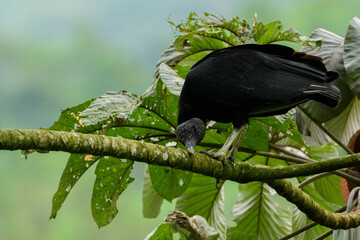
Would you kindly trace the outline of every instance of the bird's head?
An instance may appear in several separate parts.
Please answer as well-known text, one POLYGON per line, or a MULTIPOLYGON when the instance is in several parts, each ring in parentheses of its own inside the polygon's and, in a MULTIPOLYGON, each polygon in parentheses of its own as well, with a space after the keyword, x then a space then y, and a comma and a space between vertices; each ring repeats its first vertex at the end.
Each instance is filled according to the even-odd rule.
POLYGON ((178 125, 176 129, 176 136, 179 141, 186 146, 189 152, 194 153, 196 153, 194 149, 196 145, 197 144, 204 138, 205 134, 205 125, 204 121, 198 118, 191 118, 191 119, 184 122, 178 125))

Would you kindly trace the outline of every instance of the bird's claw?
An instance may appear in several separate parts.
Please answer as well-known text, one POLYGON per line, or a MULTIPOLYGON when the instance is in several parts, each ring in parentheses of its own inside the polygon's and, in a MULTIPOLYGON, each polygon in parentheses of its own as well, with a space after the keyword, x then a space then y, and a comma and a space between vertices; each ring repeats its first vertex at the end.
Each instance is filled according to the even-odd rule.
POLYGON ((204 154, 210 157, 220 161, 224 163, 226 159, 232 161, 230 162, 234 162, 235 158, 235 156, 234 155, 230 155, 227 157, 225 153, 217 152, 212 152, 201 150, 199 152, 204 154))

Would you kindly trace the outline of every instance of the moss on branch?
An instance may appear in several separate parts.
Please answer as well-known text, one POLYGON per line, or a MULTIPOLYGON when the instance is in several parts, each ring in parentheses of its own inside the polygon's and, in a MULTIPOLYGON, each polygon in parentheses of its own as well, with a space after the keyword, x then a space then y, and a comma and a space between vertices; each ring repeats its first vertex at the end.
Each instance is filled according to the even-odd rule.
POLYGON ((54 151, 62 151, 72 153, 80 153, 124 158, 156 165, 173 167, 213 177, 219 179, 230 180, 242 183, 253 181, 262 181, 266 182, 282 196, 293 203, 311 219, 323 225, 333 228, 333 229, 354 227, 360 225, 360 212, 356 212, 348 214, 332 213, 325 210, 308 196, 300 189, 294 186, 287 180, 276 180, 278 179, 289 178, 299 176, 305 176, 339 169, 349 167, 360 164, 360 154, 356 154, 324 161, 295 165, 284 167, 269 167, 261 165, 257 165, 241 162, 234 164, 228 161, 224 163, 211 158, 203 154, 196 153, 192 155, 181 149, 146 143, 138 141, 101 135, 85 134, 73 132, 66 132, 46 130, 0 130, 0 149, 7 150, 27 150, 32 149, 54 151))

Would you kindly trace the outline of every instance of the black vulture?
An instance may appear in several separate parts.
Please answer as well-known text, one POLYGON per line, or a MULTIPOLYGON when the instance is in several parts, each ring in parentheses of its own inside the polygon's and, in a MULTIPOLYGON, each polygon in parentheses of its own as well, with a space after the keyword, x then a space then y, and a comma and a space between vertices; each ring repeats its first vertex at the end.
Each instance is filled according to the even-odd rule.
POLYGON ((273 44, 260 45, 254 44, 245 44, 213 51, 194 65, 187 74, 179 99, 178 112, 178 123, 176 134, 178 140, 186 146, 189 152, 194 153, 194 148, 203 138, 205 134, 206 122, 210 120, 223 123, 233 123, 234 130, 224 145, 213 157, 224 158, 228 150, 233 146, 228 158, 233 161, 238 146, 247 128, 248 118, 258 116, 269 116, 285 113, 297 105, 312 99, 331 107, 336 107, 340 100, 340 90, 329 83, 338 77, 338 73, 327 70, 323 62, 322 58, 297 51, 285 46, 273 44))

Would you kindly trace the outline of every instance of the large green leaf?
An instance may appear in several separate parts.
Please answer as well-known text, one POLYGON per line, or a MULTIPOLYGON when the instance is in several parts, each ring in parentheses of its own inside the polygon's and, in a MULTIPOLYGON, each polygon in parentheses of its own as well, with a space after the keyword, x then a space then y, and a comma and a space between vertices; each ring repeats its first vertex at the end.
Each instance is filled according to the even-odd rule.
POLYGON ((138 101, 140 102, 132 112, 127 121, 122 126, 109 128, 107 134, 114 136, 118 136, 131 139, 143 140, 149 142, 165 145, 167 142, 176 140, 175 137, 175 129, 177 125, 177 108, 180 90, 182 86, 182 80, 177 76, 175 72, 165 65, 161 65, 160 77, 155 81, 138 101))
POLYGON ((69 158, 66 166, 61 177, 59 185, 57 190, 53 197, 52 204, 52 210, 51 214, 50 219, 55 218, 63 203, 72 189, 79 179, 89 168, 92 165, 101 157, 97 156, 81 154, 71 154, 69 158))
POLYGON ((298 143, 302 146, 306 146, 302 137, 295 122, 291 120, 290 115, 286 116, 287 115, 277 115, 279 116, 261 117, 253 118, 263 123, 276 129, 282 133, 285 136, 293 140, 298 143))
MULTIPOLYGON (((326 177, 318 179, 314 183, 315 188, 320 195, 326 200, 339 206, 344 206, 345 204, 342 196, 340 184, 340 177, 335 175, 331 175, 326 177)), ((322 146, 310 147, 308 150, 308 156, 314 160, 323 161, 329 159, 335 158, 339 156, 336 146, 332 143, 322 146)))
POLYGON ((192 174, 191 172, 185 171, 179 169, 175 169, 168 167, 157 166, 153 165, 149 165, 149 171, 151 179, 152 184, 155 189, 160 196, 170 202, 175 198, 176 198, 183 194, 191 182, 192 174))
POLYGON ((96 99, 92 99, 73 107, 62 110, 61 114, 59 118, 49 129, 51 130, 66 131, 71 131, 78 130, 81 128, 78 126, 84 126, 80 118, 80 115, 82 111, 83 111, 90 106, 89 105, 96 99))
POLYGON ((309 36, 312 38, 322 38, 321 50, 315 50, 308 47, 304 47, 300 50, 307 52, 309 54, 319 56, 323 58, 326 66, 328 70, 335 71, 339 73, 339 78, 332 83, 340 89, 341 93, 341 102, 337 108, 332 108, 318 102, 314 101, 310 101, 301 105, 311 114, 312 117, 316 119, 322 123, 328 121, 337 116, 343 111, 345 110, 352 100, 354 96, 349 86, 346 82, 346 73, 344 65, 343 57, 344 53, 344 39, 341 37, 335 34, 323 29, 317 29, 309 36))
POLYGON ((229 229, 228 235, 234 235, 234 232, 243 232, 246 234, 256 236, 248 239, 262 239, 266 240, 277 239, 290 233, 291 231, 290 219, 288 210, 271 199, 275 192, 266 184, 259 182, 252 182, 245 184, 239 184, 239 192, 237 201, 232 210, 232 213, 235 217, 236 226, 229 229))
POLYGON ((346 34, 344 46, 344 65, 345 63, 347 81, 350 87, 359 99, 360 97, 360 51, 359 47, 360 43, 360 18, 354 17, 350 22, 348 30, 346 34))
POLYGON ((349 144, 348 143, 350 139, 360 128, 360 102, 358 98, 354 97, 353 101, 349 104, 347 108, 339 115, 331 120, 325 123, 325 126, 334 134, 345 144, 349 144))
POLYGON ((107 225, 114 219, 118 212, 117 205, 116 207, 117 200, 122 192, 123 192, 134 179, 129 176, 131 172, 133 161, 123 160, 116 158, 106 156, 101 158, 96 168, 95 174, 97 176, 94 184, 92 197, 91 202, 91 208, 93 217, 99 228, 107 225))
POLYGON ((185 213, 189 216, 199 215, 205 218, 211 227, 212 227, 218 231, 220 235, 220 239, 225 239, 226 229, 227 228, 226 223, 224 211, 224 191, 222 185, 219 189, 215 187, 215 179, 194 173, 191 183, 183 195, 178 198, 175 207, 176 209, 185 213))
MULTIPOLYGON (((135 96, 124 91, 117 92, 109 92, 99 98, 89 100, 77 106, 63 110, 58 120, 49 128, 50 130, 69 131, 77 131, 87 133, 99 134, 101 129, 101 133, 107 133, 103 130, 111 126, 117 126, 122 124, 126 119, 135 100, 135 96)), ((73 187, 79 179, 91 165, 95 163, 100 157, 82 154, 71 154, 61 177, 58 189, 53 198, 52 212, 50 218, 55 218, 57 213, 73 187)))
POLYGON ((155 218, 159 215, 161 207, 163 202, 163 198, 159 195, 152 185, 150 177, 147 166, 146 167, 143 182, 142 207, 143 205, 143 216, 146 218, 155 218))

